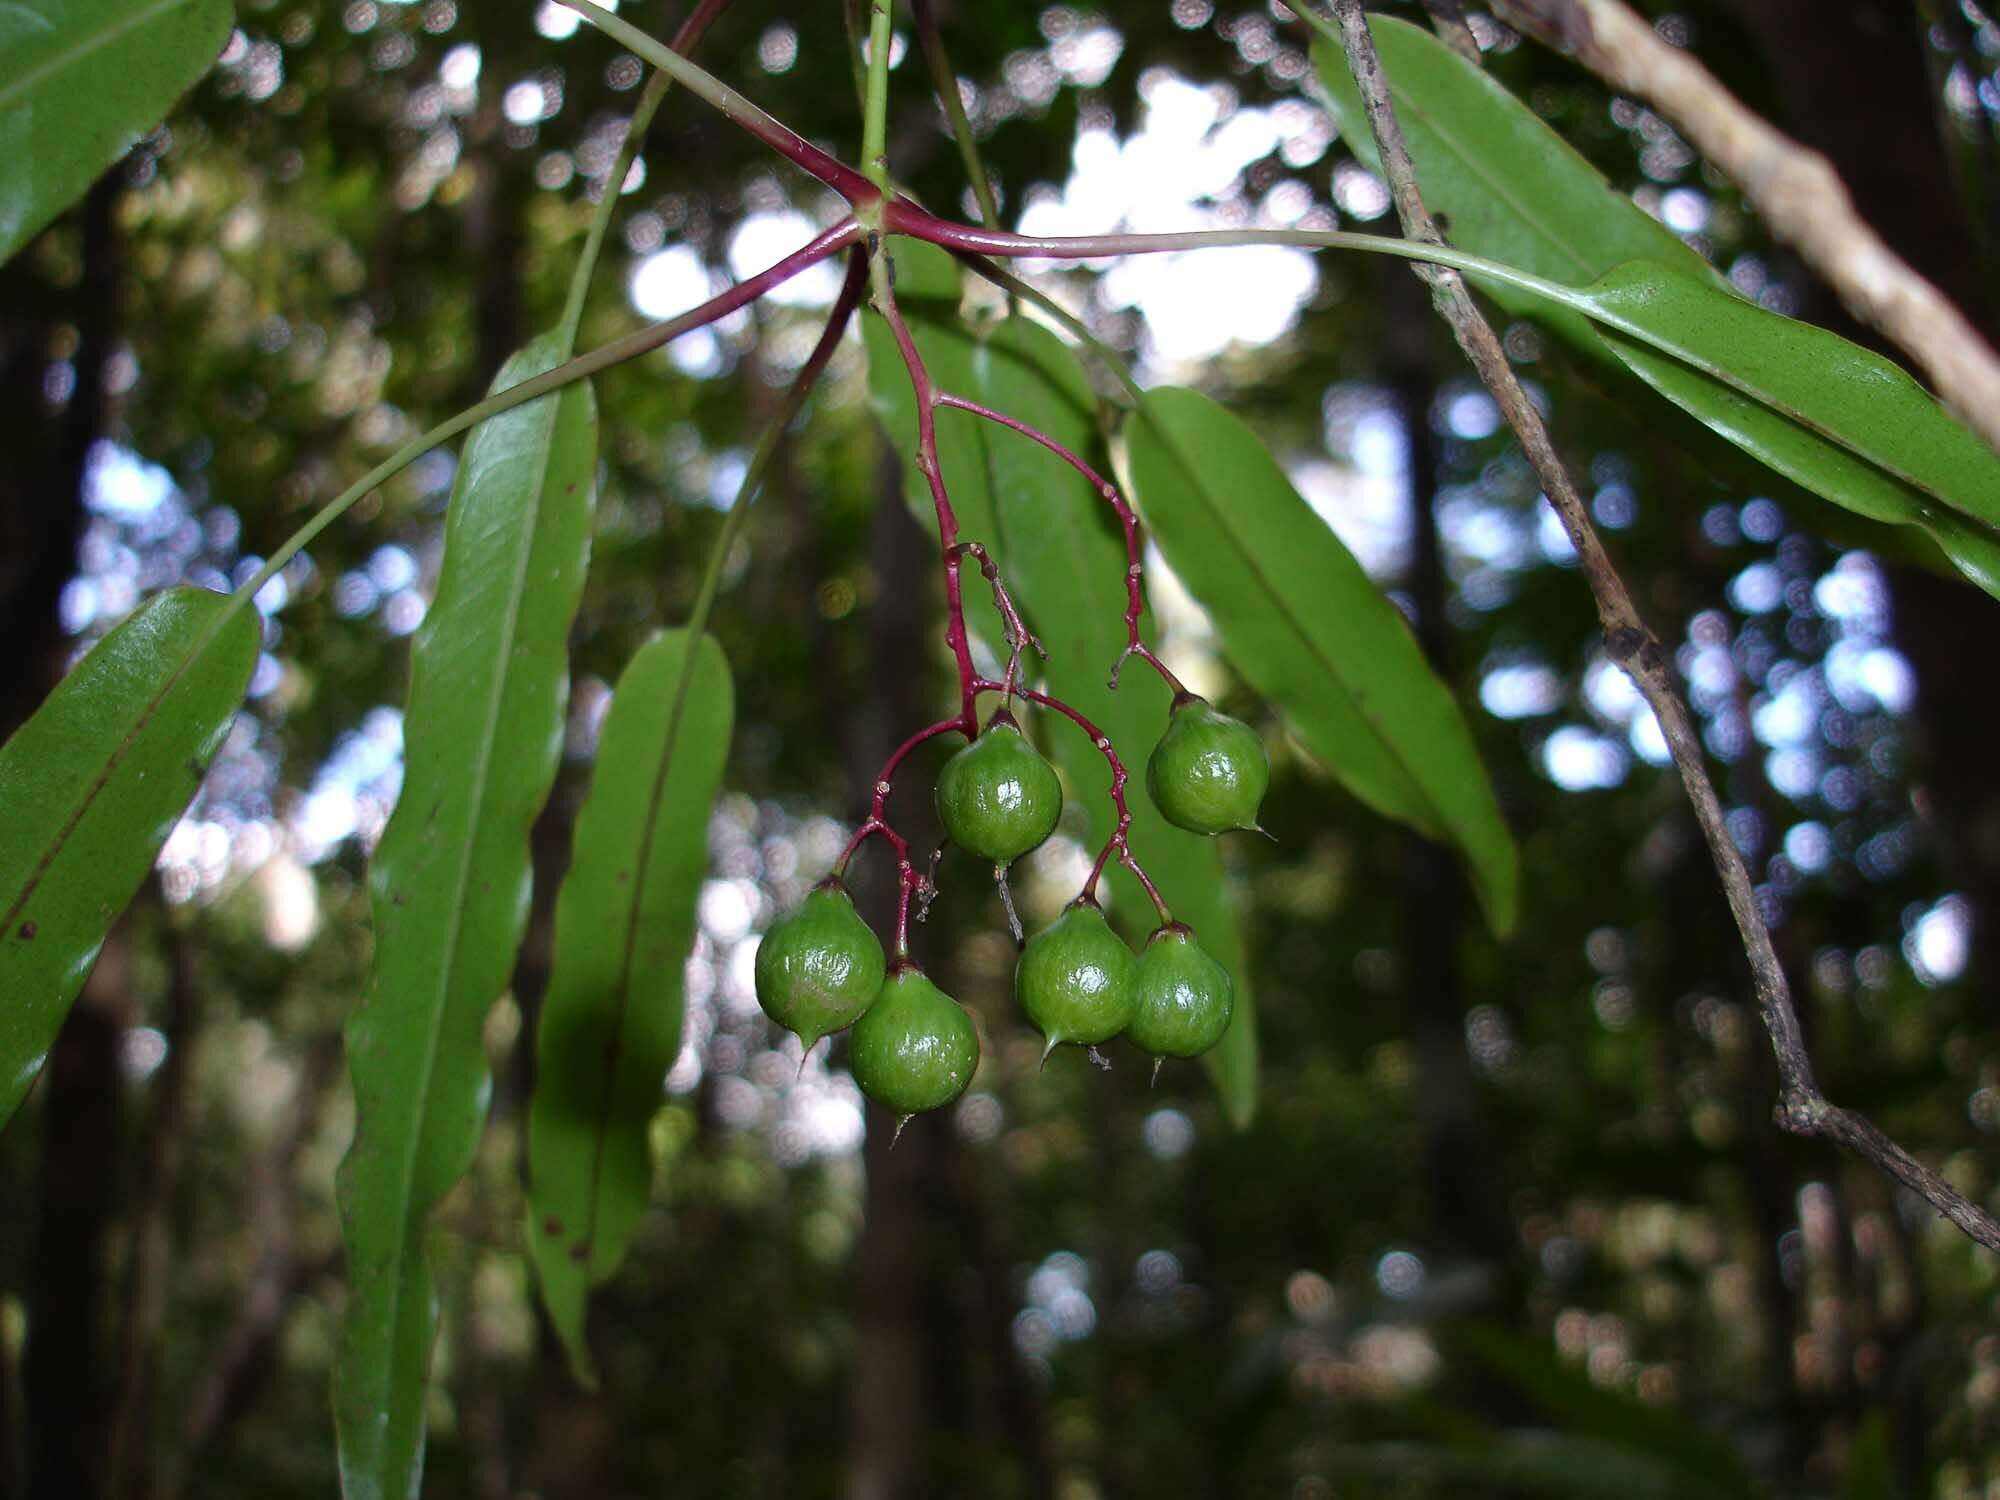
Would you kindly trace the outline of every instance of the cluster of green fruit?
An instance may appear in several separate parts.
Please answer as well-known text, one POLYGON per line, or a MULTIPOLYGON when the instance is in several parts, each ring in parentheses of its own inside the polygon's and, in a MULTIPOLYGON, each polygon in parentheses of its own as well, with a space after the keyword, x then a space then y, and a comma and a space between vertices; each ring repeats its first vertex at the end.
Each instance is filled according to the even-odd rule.
MULTIPOLYGON (((770 928, 757 951, 754 988, 769 1018, 799 1035, 808 1052, 821 1037, 851 1026, 848 1064, 864 1093, 903 1116, 939 1107, 962 1094, 978 1064, 979 1046, 971 1016, 904 955, 889 961, 836 874, 770 928)), ((1229 1024, 1234 1001, 1231 977, 1178 921, 1159 926, 1136 959, 1087 893, 1024 944, 1015 972, 1016 1000, 1049 1044, 1093 1045, 1121 1034, 1155 1057, 1194 1057, 1216 1044, 1229 1024)), ((1058 774, 1028 742, 1004 708, 942 768, 934 793, 939 820, 952 843, 1002 868, 1038 846, 1054 831, 1063 805, 1058 774)), ((1250 727, 1191 696, 1177 702, 1165 734, 1148 761, 1151 800, 1171 823, 1203 835, 1254 827, 1270 771, 1261 741, 1250 727)))

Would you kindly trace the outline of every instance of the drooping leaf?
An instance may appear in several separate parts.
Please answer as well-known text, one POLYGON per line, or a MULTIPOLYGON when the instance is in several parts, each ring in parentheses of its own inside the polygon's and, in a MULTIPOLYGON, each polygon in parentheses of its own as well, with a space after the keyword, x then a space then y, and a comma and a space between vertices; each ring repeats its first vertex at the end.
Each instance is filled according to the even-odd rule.
MULTIPOLYGON (((356 1137, 339 1175, 340 1206, 350 1265, 350 1298, 334 1367, 335 1416, 344 1491, 363 1500, 415 1494, 422 1471, 426 1380, 435 1326, 435 1302, 423 1243, 429 1210, 470 1165, 488 1095, 482 1019, 506 986, 527 915, 530 883, 528 834, 555 775, 567 689, 567 636, 579 597, 590 535, 596 420, 590 388, 580 383, 506 412, 474 429, 466 443, 447 517, 444 559, 437 596, 414 642, 402 792, 370 871, 375 950, 366 1001, 349 1021, 346 1037, 356 1101, 356 1137)), ((557 363, 556 339, 546 334, 509 360, 494 382, 502 390, 557 363)))
POLYGON ((1710 428, 1805 488, 1870 520, 1917 526, 1930 534, 1964 574, 1990 593, 2000 595, 2000 459, 1897 365, 1827 330, 1765 310, 1708 283, 1644 262, 1615 267, 1582 293, 1605 343, 1634 373, 1710 428))
MULTIPOLYGON (((1673 233, 1618 190, 1563 138, 1486 71, 1445 46, 1426 28, 1374 13, 1368 22, 1425 201, 1453 245, 1570 286, 1582 286, 1624 260, 1654 260, 1694 276, 1711 275, 1705 262, 1673 233)), ((1322 35, 1313 42, 1316 69, 1347 144, 1370 166, 1381 171, 1373 136, 1341 46, 1322 35)), ((1508 311, 1535 316, 1592 358, 1606 357, 1586 319, 1512 287, 1480 283, 1508 311)))
POLYGON ((0 1125, 4 1125, 32 1083, 114 920, 134 895, 203 775, 241 701, 259 650, 258 616, 247 606, 229 616, 226 595, 177 587, 149 599, 94 647, 0 750, 0 1125))
MULTIPOLYGON (((1126 554, 1114 517, 1103 499, 1062 460, 1025 437, 961 411, 938 412, 938 438, 945 479, 965 537, 985 543, 1050 657, 1041 670, 1048 691, 1073 705, 1109 737, 1132 775, 1130 845, 1175 912, 1236 981, 1237 1009, 1228 1034, 1204 1059, 1232 1122, 1247 1124, 1255 1109, 1256 1039, 1253 1005, 1237 919, 1216 842, 1174 828, 1158 815, 1144 792, 1143 765, 1167 724, 1170 694, 1154 673, 1132 662, 1114 692, 1106 681, 1125 644, 1126 554)), ((1090 389, 1072 354, 1052 333, 1022 319, 1008 319, 981 333, 919 317, 911 325, 925 363, 941 387, 1027 422, 1081 455, 1099 446, 1090 389)), ((865 323, 873 401, 905 463, 910 505, 928 523, 933 516, 928 491, 914 466, 916 408, 899 354, 879 318, 865 323)), ((1051 711, 1036 711, 1035 736, 1064 772, 1088 823, 1087 843, 1103 839, 1112 827, 1107 760, 1075 725, 1051 711)), ((1113 917, 1133 936, 1149 931, 1158 919, 1135 881, 1122 871, 1113 874, 1113 917)), ((969 564, 966 573, 967 619, 1004 661, 996 614, 983 603, 987 585, 969 564)))
POLYGON ((595 1383, 583 1329, 588 1293, 617 1269, 652 1186, 647 1131, 680 1044, 684 973, 707 856, 708 812, 719 786, 731 734, 733 695, 727 663, 714 639, 680 630, 656 636, 637 652, 619 680, 600 737, 591 790, 576 823, 573 857, 557 902, 552 972, 540 1019, 536 1090, 529 1117, 529 1243, 550 1317, 581 1380, 595 1383))
POLYGON ((1460 849, 1494 931, 1510 931, 1517 906, 1518 856, 1467 726, 1448 688, 1433 674, 1404 618, 1297 491, 1261 441, 1241 421, 1197 391, 1167 387, 1149 392, 1127 431, 1129 460, 1143 515, 1168 561, 1214 620, 1229 658, 1259 691, 1289 714, 1303 738, 1339 779, 1375 810, 1460 849))
MULTIPOLYGON (((2000 595, 2000 460, 1894 364, 1825 330, 1771 313, 1733 294, 1699 256, 1623 194, 1501 84, 1416 25, 1377 15, 1369 20, 1424 197, 1454 246, 1577 290, 1563 299, 1473 271, 1467 277, 1509 311, 1538 317, 1583 353, 1630 371, 1715 433, 1808 491, 1876 524, 1918 528, 1973 582, 2000 595)), ((1318 71, 1344 132, 1358 153, 1379 166, 1373 140, 1341 48, 1322 39, 1315 43, 1318 71)))
POLYGON ((229 35, 234 9, 228 0, 17 0, 0 8, 0 262, 5 262, 167 114, 179 96, 211 67, 229 35))

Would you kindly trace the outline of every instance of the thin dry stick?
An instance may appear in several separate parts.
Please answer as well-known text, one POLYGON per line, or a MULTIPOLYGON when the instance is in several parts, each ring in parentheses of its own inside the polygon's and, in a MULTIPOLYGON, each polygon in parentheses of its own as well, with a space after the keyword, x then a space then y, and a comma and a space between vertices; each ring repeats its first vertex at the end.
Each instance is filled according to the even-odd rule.
MULTIPOLYGON (((1596 603, 1608 654, 1633 680, 1655 713, 1710 849, 1750 965, 1763 1023, 1772 1041, 1781 1083, 1775 1119, 1794 1133, 1823 1135, 1865 1158, 1913 1190, 1981 1245, 2000 1252, 2000 1224, 1863 1118, 1829 1103, 1818 1088, 1786 979, 1757 906, 1749 874, 1726 828, 1723 811, 1704 764, 1702 747, 1672 680, 1669 656, 1645 625, 1550 440, 1539 413, 1523 390, 1490 326, 1474 305, 1459 272, 1420 264, 1412 268, 1430 284, 1435 304, 1516 434, 1574 547, 1596 603)), ((1423 202, 1359 0, 1330 0, 1405 232, 1413 240, 1442 243, 1423 202)))
POLYGON ((1776 237, 1790 246, 1832 287, 1855 316, 1882 333, 1914 360, 1946 404, 2000 452, 2000 358, 1953 303, 1890 248, 1857 213, 1845 186, 1825 156, 1793 140, 1749 110, 1691 55, 1670 45, 1620 0, 1494 0, 1494 9, 1506 20, 1549 46, 1566 51, 1610 86, 1649 102, 1709 160, 1738 184, 1776 237))
POLYGON ((1439 37, 1456 52, 1475 64, 1483 65, 1483 59, 1476 39, 1465 16, 1461 0, 1424 0, 1424 5, 1432 20, 1433 28, 1439 37))

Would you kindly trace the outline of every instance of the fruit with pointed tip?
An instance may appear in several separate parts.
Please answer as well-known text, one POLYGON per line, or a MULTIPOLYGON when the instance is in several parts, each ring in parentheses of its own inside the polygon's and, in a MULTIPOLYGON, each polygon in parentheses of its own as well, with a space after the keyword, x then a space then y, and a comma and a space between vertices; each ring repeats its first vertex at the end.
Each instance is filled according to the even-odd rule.
POLYGON ((1256 829, 1259 807, 1269 784, 1270 766, 1262 740, 1251 726, 1214 708, 1203 699, 1189 695, 1174 705, 1168 727, 1148 761, 1147 784, 1152 801, 1169 823, 1206 836, 1239 829, 1256 829))
POLYGON ((1080 900, 1070 905, 1054 923, 1031 937, 1016 963, 1015 988, 1017 999, 1027 1017, 1047 1038, 1047 1052, 1063 1042, 1089 1045, 1108 1040, 1124 1029, 1132 1017, 1135 998, 1132 983, 1134 960, 1125 943, 1111 929, 1095 901, 1080 900))
POLYGON ((985 730, 946 762, 935 785, 935 803, 940 820, 951 841, 978 857, 1003 865, 1038 847, 1053 832, 1062 810, 1061 784, 1053 767, 1027 742, 1014 718, 1003 709, 992 716, 985 730))
POLYGON ((809 1052, 821 1037, 851 1025, 869 1008, 883 988, 886 960, 879 939, 855 909, 845 887, 833 879, 810 892, 801 905, 775 922, 758 945, 754 968, 754 987, 760 1006, 775 1023, 798 1034, 809 1052))
POLYGON ((1175 922, 1154 931, 1133 968, 1134 1011, 1125 1033, 1136 1046, 1156 1056, 1194 1057, 1214 1046, 1226 1031, 1234 1008, 1233 983, 1226 969, 1201 948, 1188 928, 1175 922))
POLYGON ((969 1084, 980 1058, 977 1031, 969 1014, 913 965, 904 960, 890 972, 877 999, 854 1026, 849 1042, 849 1065, 858 1087, 869 1097, 904 1116, 942 1106, 957 1098, 969 1084))

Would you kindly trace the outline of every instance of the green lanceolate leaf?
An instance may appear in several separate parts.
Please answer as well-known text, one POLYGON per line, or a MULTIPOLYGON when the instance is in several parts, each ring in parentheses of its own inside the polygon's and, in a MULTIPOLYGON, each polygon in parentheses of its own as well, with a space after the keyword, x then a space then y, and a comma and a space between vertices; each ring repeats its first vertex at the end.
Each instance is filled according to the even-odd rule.
POLYGON ((258 616, 250 607, 231 609, 226 595, 176 587, 147 601, 95 646, 0 750, 0 1125, 4 1125, 30 1087, 115 918, 130 901, 200 782, 243 697, 259 648, 258 616))
MULTIPOLYGON (((421 1478, 426 1380, 435 1326, 434 1298, 423 1243, 428 1212, 471 1163, 488 1091, 481 1023, 506 985, 529 907, 528 834, 554 776, 562 738, 567 682, 566 639, 580 594, 590 536, 596 420, 590 388, 581 383, 509 411, 474 428, 465 445, 447 518, 445 552, 437 596, 415 640, 406 727, 404 786, 370 871, 375 950, 366 1001, 349 1022, 346 1037, 356 1101, 356 1132, 338 1182, 352 1289, 334 1369, 335 1412, 344 1492, 368 1500, 415 1494, 421 1478)), ((494 383, 502 390, 556 364, 555 338, 544 335, 507 362, 494 383)))
POLYGON ((1467 726, 1448 688, 1433 674, 1404 618, 1301 496, 1256 435, 1222 407, 1193 390, 1166 388, 1149 392, 1126 433, 1130 466, 1142 514, 1170 564, 1214 619, 1229 658, 1262 693, 1287 712, 1308 745, 1356 795, 1378 811, 1461 850, 1494 931, 1510 931, 1517 906, 1518 857, 1467 726))
MULTIPOLYGON (((1424 199, 1453 245, 1564 284, 1580 287, 1623 261, 1647 258, 1697 277, 1713 274, 1694 251, 1612 185, 1581 155, 1493 77, 1437 40, 1428 30, 1390 17, 1371 14, 1369 22, 1424 199)), ((1379 156, 1343 51, 1323 35, 1313 44, 1317 72, 1347 143, 1379 172, 1379 156)), ((1514 288, 1481 280, 1480 286, 1510 311, 1536 316, 1593 359, 1606 357, 1586 319, 1514 288)))
MULTIPOLYGON (((1920 529, 1969 579, 2000 595, 2000 460, 1895 365, 1831 333, 1763 310, 1731 292, 1700 257, 1611 184, 1517 97, 1418 26, 1376 15, 1370 23, 1426 203, 1440 218, 1453 245, 1575 291, 1563 297, 1470 269, 1467 277, 1508 310, 1539 317, 1582 352, 1630 371, 1711 430, 1808 491, 1875 523, 1920 529)), ((1366 159, 1377 163, 1373 139, 1341 49, 1322 38, 1316 45, 1317 70, 1348 139, 1366 159)))
POLYGON ((1922 527, 1963 572, 1988 592, 2000 596, 2000 459, 1899 367, 1827 330, 1768 311, 1708 283, 1647 262, 1617 266, 1581 293, 1606 345, 1642 379, 1713 430, 1808 490, 1871 520, 1922 527))
POLYGON ((574 853, 556 907, 554 961, 540 1020, 536 1090, 530 1114, 529 1242, 548 1311, 581 1380, 595 1383, 583 1330, 588 1292, 618 1268, 652 1185, 646 1133, 680 1043, 684 973, 707 856, 707 816, 719 787, 731 733, 733 696, 728 666, 716 641, 680 630, 656 636, 637 652, 618 684, 601 732, 591 790, 576 823, 574 853))
POLYGON ((212 65, 229 34, 234 9, 228 0, 20 0, 0 7, 0 263, 90 188, 91 182, 164 117, 180 95, 212 65))
MULTIPOLYGON (((940 458, 964 537, 985 542, 1049 656, 1042 672, 1048 691, 1075 706, 1109 737, 1135 778, 1129 789, 1131 846, 1172 907, 1236 981, 1236 1011, 1228 1033, 1204 1059, 1232 1121, 1245 1125, 1255 1111, 1256 1033, 1240 932, 1216 842, 1174 828, 1158 815, 1144 794, 1141 767, 1167 725, 1170 695, 1155 673, 1131 662, 1113 692, 1106 681, 1125 644, 1126 551, 1110 507, 1070 466, 1031 440, 962 411, 938 412, 940 458)), ((921 353, 939 386, 1027 422, 1081 455, 1098 447, 1092 393, 1074 357, 1053 333, 1019 318, 999 323, 983 334, 921 318, 912 325, 921 353)), ((865 323, 873 400, 906 465, 911 507, 928 521, 933 513, 927 490, 914 468, 915 406, 899 355, 879 318, 865 323)), ((1087 814, 1089 840, 1108 836, 1112 822, 1107 761, 1074 724, 1042 710, 1034 727, 1038 740, 1067 775, 1074 804, 1087 814)), ((1113 914, 1130 935, 1144 934, 1156 920, 1136 881, 1117 871, 1113 914)), ((974 607, 987 589, 970 565, 966 572, 967 619, 996 652, 1004 652, 993 611, 974 607)))

